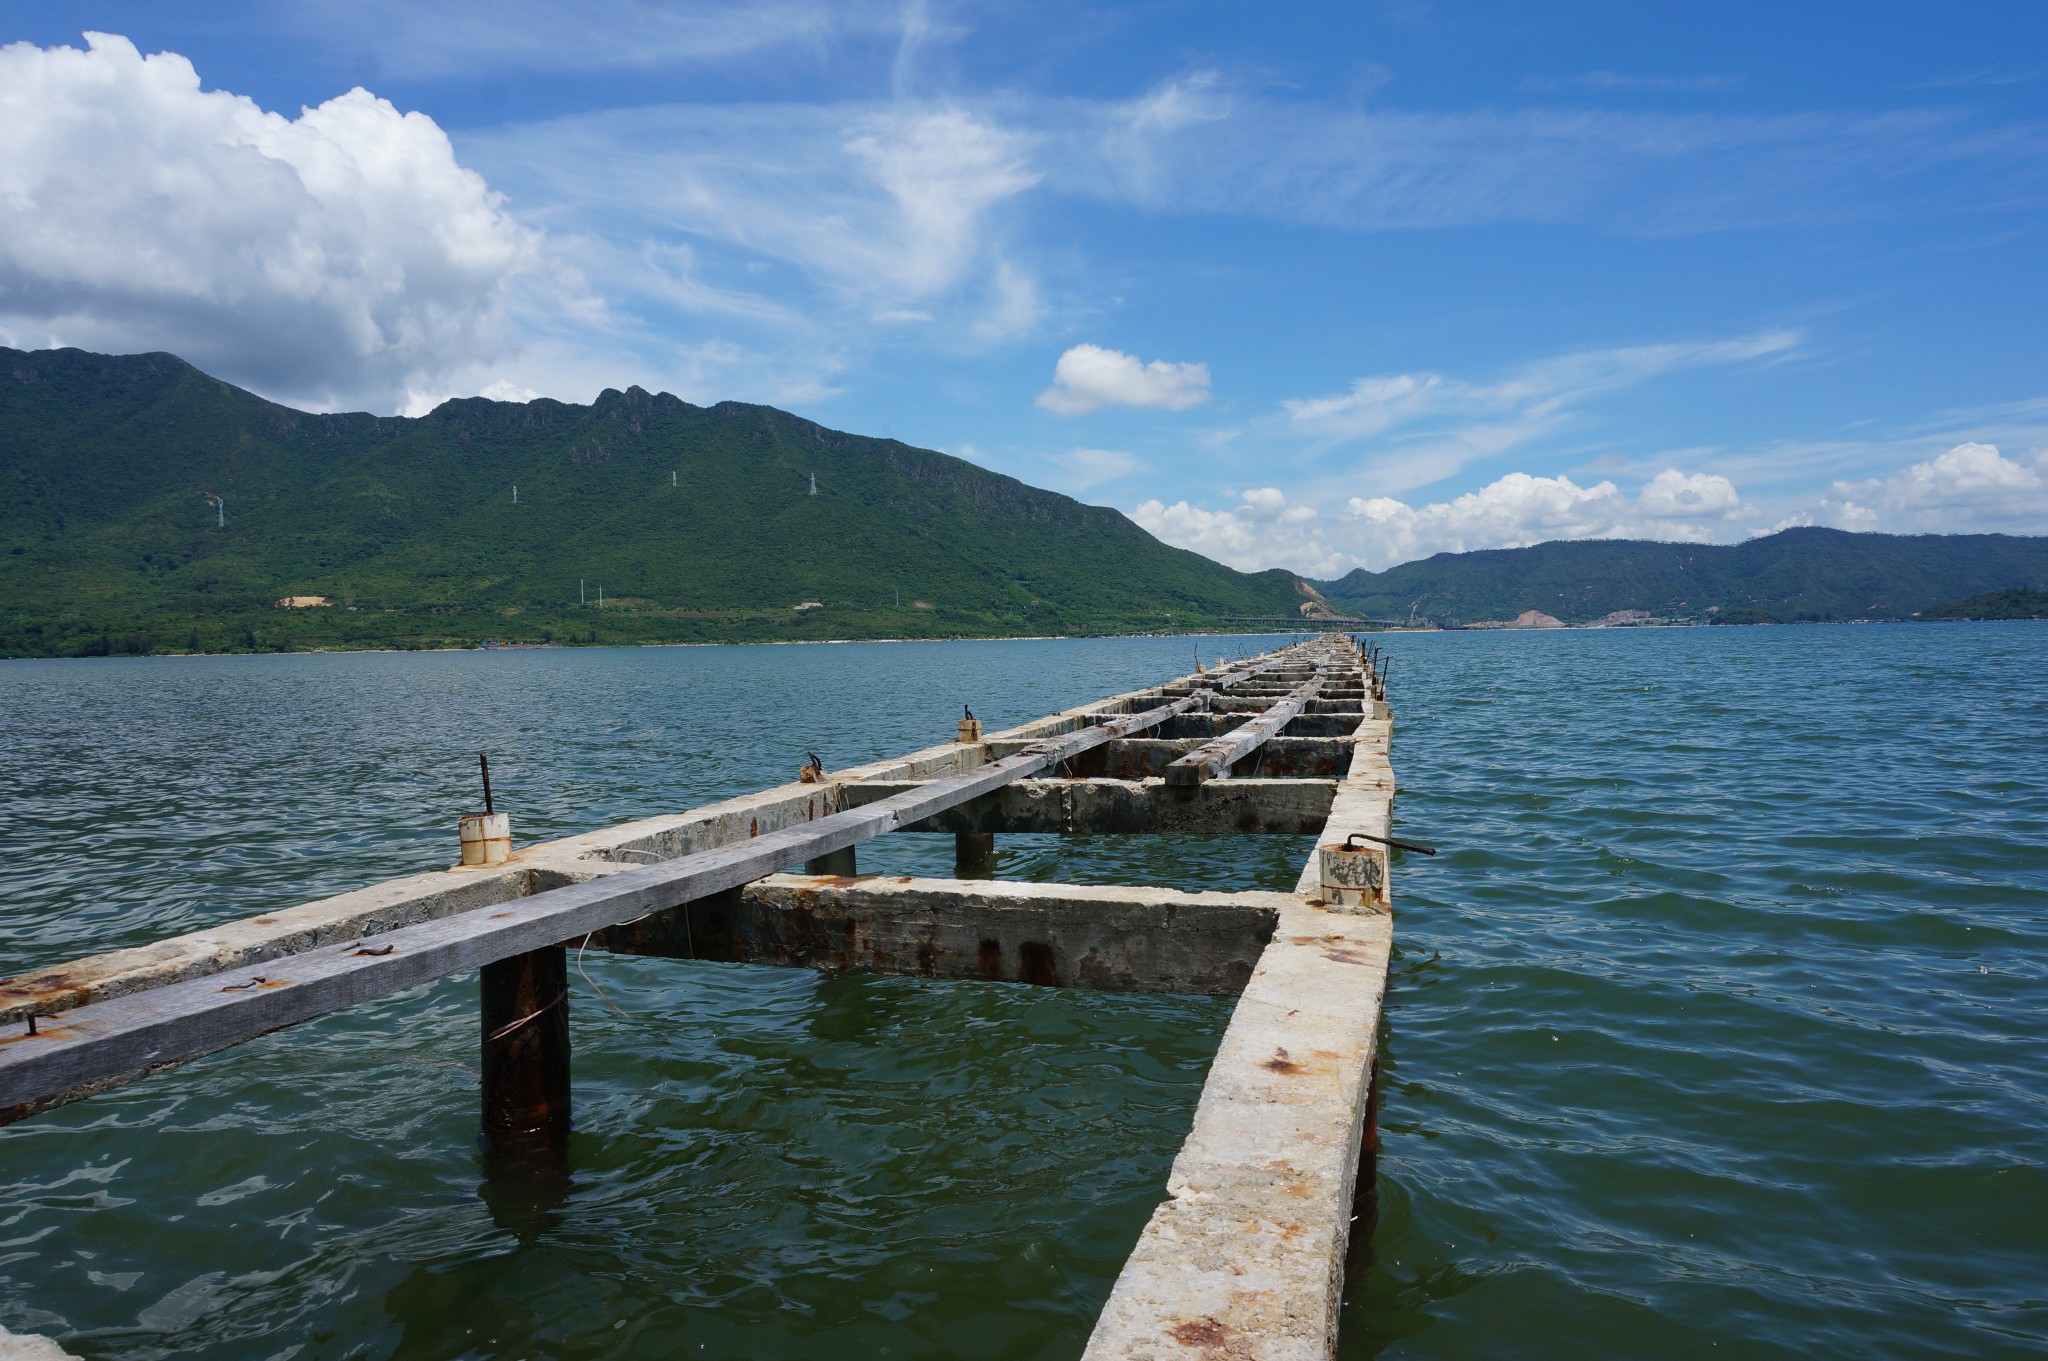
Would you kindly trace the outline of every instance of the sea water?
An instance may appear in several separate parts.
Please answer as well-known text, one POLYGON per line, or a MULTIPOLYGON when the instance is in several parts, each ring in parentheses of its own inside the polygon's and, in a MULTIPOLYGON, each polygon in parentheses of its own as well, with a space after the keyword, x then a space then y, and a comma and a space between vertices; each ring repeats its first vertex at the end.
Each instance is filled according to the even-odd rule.
MULTIPOLYGON (((1443 848, 1397 868, 1397 948, 1384 1037, 1380 1225, 1349 1261, 1344 1356, 2024 1356, 2048 1347, 2048 625, 2018 624, 1391 635, 1398 833, 1443 848)), ((1163 1185, 1231 1001, 848 976, 588 954, 572 970, 576 1122, 568 1180, 545 1197, 505 1194, 476 1155, 475 979, 460 977, 264 1039, 0 1131, 0 1325, 54 1335, 85 1357, 1074 1357, 1163 1185)), ((946 740, 964 702, 993 729, 1272 643, 1246 640, 1126 640, 118 660, 0 665, 0 972, 15 973, 448 863, 483 750, 521 842, 561 835, 788 781, 812 750, 835 768, 946 740)), ((1002 878, 1288 888, 1310 845, 1299 837, 1000 839, 1002 878)), ((860 847, 863 870, 948 873, 950 838, 899 836, 860 847)))

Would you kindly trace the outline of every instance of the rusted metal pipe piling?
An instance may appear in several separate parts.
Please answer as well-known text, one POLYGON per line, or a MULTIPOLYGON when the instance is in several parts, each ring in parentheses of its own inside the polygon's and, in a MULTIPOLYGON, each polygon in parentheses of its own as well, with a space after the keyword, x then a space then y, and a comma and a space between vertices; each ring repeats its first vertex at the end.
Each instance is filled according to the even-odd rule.
POLYGON ((559 1149, 566 1144, 571 1122, 571 1048, 568 1016, 567 948, 558 945, 536 949, 482 966, 480 975, 482 1138, 491 1152, 514 1159, 559 1149))

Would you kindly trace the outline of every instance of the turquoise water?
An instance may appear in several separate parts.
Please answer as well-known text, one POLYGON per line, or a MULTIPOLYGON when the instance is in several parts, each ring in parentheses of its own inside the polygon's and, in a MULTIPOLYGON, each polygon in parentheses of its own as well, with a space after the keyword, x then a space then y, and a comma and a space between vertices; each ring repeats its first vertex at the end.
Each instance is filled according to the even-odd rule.
MULTIPOLYGON (((1353 1256, 1344 1356, 2024 1356, 2048 1348, 2048 1068, 2041 1041, 2048 953, 2048 626, 1988 625, 1392 636, 1400 828, 1446 853, 1402 865, 1385 1065, 1381 1227, 1353 1256)), ((576 984, 577 1133, 568 1183, 541 1194, 486 1194, 475 1149, 474 982, 463 978, 279 1035, 0 1131, 0 1324, 62 1336, 82 1356, 1073 1357, 1162 1184, 1230 1004, 591 956, 576 984)), ((1188 640, 149 660, 0 664, 0 969, 8 973, 445 863, 482 748, 524 840, 667 810, 788 779, 808 748, 840 766, 944 740, 963 700, 995 727, 1189 669, 1188 640)), ((1296 839, 1010 839, 999 854, 1004 877, 1284 887, 1308 849, 1296 839)), ((903 837, 862 847, 863 869, 946 872, 949 840, 903 837)))

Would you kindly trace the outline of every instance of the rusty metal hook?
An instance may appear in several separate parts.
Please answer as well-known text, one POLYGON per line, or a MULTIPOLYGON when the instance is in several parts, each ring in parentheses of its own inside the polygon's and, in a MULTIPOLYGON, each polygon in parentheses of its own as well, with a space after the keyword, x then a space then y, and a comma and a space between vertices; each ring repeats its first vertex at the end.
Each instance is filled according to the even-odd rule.
POLYGON ((1430 856, 1437 855, 1437 850, 1433 848, 1360 832, 1349 833, 1341 849, 1348 851, 1362 849, 1351 845, 1354 840, 1362 839, 1375 842, 1389 847, 1416 852, 1430 856))

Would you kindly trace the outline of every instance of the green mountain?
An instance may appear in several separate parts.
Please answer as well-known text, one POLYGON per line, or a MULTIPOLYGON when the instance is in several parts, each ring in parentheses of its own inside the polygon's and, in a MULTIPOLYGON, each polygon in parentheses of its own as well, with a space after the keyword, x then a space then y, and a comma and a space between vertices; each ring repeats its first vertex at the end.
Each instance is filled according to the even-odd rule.
POLYGON ((1964 596, 2010 588, 2048 586, 2048 538, 1999 535, 1887 535, 1808 527, 1789 529, 1729 547, 1621 540, 1554 542, 1518 549, 1442 554, 1375 573, 1360 570, 1317 586, 1334 608, 1368 617, 1449 621, 1509 620, 1535 609, 1570 623, 1590 622, 1616 612, 1641 611, 1656 617, 1705 621, 1725 615, 1744 622, 1903 618, 1964 596))
POLYGON ((2048 590, 2034 589, 2014 589, 1979 595, 1932 608, 1923 612, 1922 617, 1929 619, 1985 620, 2033 620, 2048 619, 2048 590))
POLYGON ((731 402, 704 408, 638 389, 604 391, 593 405, 452 400, 420 419, 297 412, 207 376, 173 356, 0 351, 0 655, 527 641, 600 642, 1015 634, 1193 627, 1219 615, 1291 615, 1303 598, 1289 572, 1242 573, 1157 541, 1115 510, 1088 506, 938 453, 834 431, 772 408, 731 402), (283 597, 327 597, 332 605, 281 609, 283 597))

